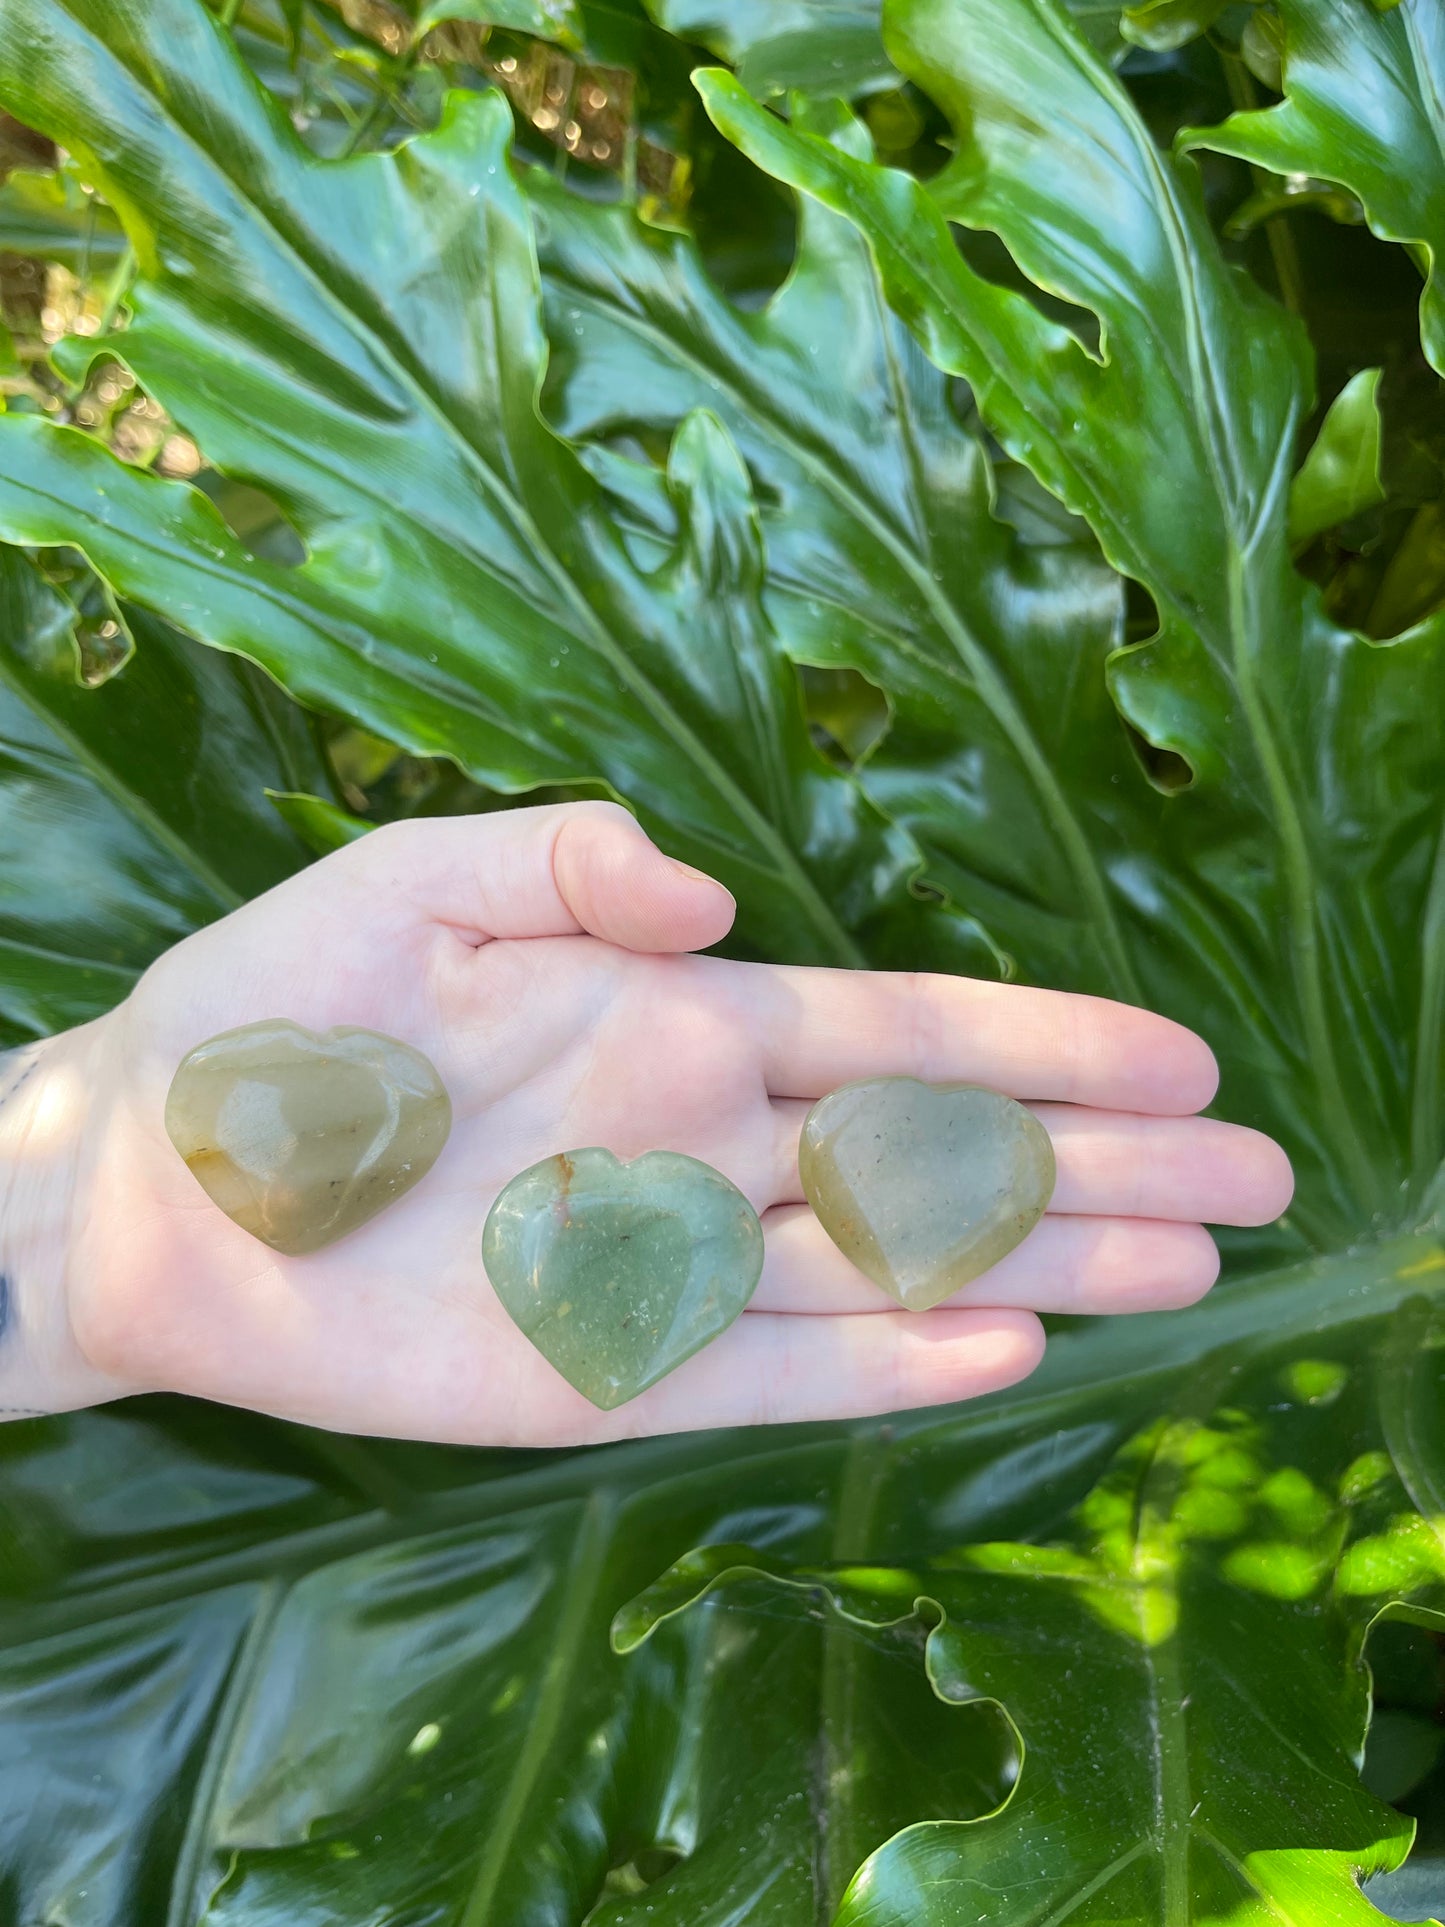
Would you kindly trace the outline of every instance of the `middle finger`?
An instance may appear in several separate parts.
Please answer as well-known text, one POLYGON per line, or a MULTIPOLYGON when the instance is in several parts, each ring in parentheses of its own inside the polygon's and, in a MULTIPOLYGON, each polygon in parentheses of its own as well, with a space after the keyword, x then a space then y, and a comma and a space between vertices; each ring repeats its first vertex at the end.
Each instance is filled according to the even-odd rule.
MULTIPOLYGON (((1001 1261, 944 1303, 952 1307, 1007 1307, 1076 1314, 1108 1314, 1175 1309, 1195 1303, 1212 1285, 1218 1273, 1218 1251, 1201 1225, 1152 1220, 1048 1215, 1001 1261)), ((807 1209, 785 1205, 765 1214, 766 1256, 762 1278, 748 1311, 829 1314, 898 1310, 893 1300, 852 1265, 807 1209)), ((925 1321, 936 1313, 910 1314, 925 1321)))

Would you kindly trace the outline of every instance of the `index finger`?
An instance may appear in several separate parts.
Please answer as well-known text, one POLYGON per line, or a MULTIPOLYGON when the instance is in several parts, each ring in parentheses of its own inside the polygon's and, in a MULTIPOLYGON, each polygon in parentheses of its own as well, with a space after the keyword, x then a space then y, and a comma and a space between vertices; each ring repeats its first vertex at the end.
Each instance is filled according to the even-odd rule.
POLYGON ((933 974, 872 972, 748 964, 733 967, 746 972, 750 1011, 760 1036, 767 1087, 772 1096, 816 1099, 843 1083, 869 1077, 904 1074, 930 1082, 976 1082, 1024 1100, 1049 1100, 1163 1115, 1188 1115, 1210 1103, 1218 1083, 1217 1067, 1211 1049, 1193 1032, 1153 1012, 1095 997, 933 974))

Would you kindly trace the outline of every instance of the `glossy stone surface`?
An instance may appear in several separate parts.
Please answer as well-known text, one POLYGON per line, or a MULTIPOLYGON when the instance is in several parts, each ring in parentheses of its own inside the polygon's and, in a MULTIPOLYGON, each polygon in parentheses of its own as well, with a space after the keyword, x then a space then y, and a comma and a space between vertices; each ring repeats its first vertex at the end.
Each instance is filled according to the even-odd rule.
POLYGON ((411 1189, 429 1171, 447 1141, 451 1124, 451 1102, 433 1066, 421 1052, 381 1033, 343 1026, 319 1034, 286 1020, 270 1020, 218 1034, 189 1053, 176 1073, 168 1096, 164 1122, 172 1143, 214 1203, 241 1227, 279 1252, 295 1255, 318 1250, 357 1228, 411 1189))
POLYGON ((678 1153, 654 1151, 625 1162, 606 1149, 587 1148, 549 1158, 520 1173, 497 1197, 483 1229, 483 1256, 489 1278, 508 1314, 557 1371, 598 1408, 612 1410, 655 1383, 732 1324, 751 1298, 762 1269, 764 1236, 747 1198, 710 1166, 678 1153))
POLYGON ((1020 1243, 1043 1214, 1055 1184, 1055 1161, 1049 1135, 1025 1107, 995 1092, 967 1085, 930 1085, 908 1078, 881 1078, 845 1085, 815 1104, 805 1120, 800 1143, 800 1173, 805 1194, 830 1237, 858 1268, 908 1309, 926 1310, 986 1271, 1020 1243))

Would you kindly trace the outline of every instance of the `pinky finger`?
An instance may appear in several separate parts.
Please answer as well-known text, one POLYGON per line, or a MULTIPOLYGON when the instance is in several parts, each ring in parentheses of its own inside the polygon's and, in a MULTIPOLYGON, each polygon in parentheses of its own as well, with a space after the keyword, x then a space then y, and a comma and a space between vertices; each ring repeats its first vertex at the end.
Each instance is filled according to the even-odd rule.
POLYGON ((800 1316, 784 1313, 748 1312, 717 1342, 616 1415, 604 1437, 728 1426, 863 1417, 963 1400, 1007 1387, 1030 1375, 1043 1357, 1044 1333, 1035 1315, 1017 1309, 944 1309, 922 1317, 904 1312, 800 1316))

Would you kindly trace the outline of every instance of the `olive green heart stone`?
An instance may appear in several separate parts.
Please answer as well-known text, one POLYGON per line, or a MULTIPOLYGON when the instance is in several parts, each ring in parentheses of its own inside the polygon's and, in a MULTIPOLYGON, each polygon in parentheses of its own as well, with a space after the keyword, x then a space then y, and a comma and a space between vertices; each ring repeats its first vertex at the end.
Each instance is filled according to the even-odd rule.
POLYGON ((363 1224, 413 1187, 433 1165, 447 1141, 451 1124, 451 1102, 434 1068, 422 1053, 393 1038, 361 1028, 339 1027, 318 1034, 288 1020, 269 1020, 221 1033, 189 1052, 174 1077, 165 1108, 165 1126, 172 1143, 213 1202, 238 1225, 276 1250, 292 1255, 315 1251, 363 1224))
POLYGON ((681 1154, 658 1150, 624 1162, 604 1148, 587 1148, 551 1157, 523 1171, 498 1195, 483 1229, 483 1256, 489 1278, 505 1310, 551 1365, 594 1405, 605 1410, 622 1405, 662 1378, 733 1323, 753 1295, 763 1264, 763 1234, 756 1214, 742 1193, 710 1166, 681 1154))
POLYGON ((804 1192, 827 1233, 856 1266, 909 1310, 926 1310, 983 1273, 1019 1244, 1042 1216, 1054 1189, 1056 1170, 1051 1140, 1025 1107, 995 1092, 968 1085, 929 1085, 910 1078, 879 1078, 845 1085, 815 1104, 804 1122, 798 1159, 804 1192))

